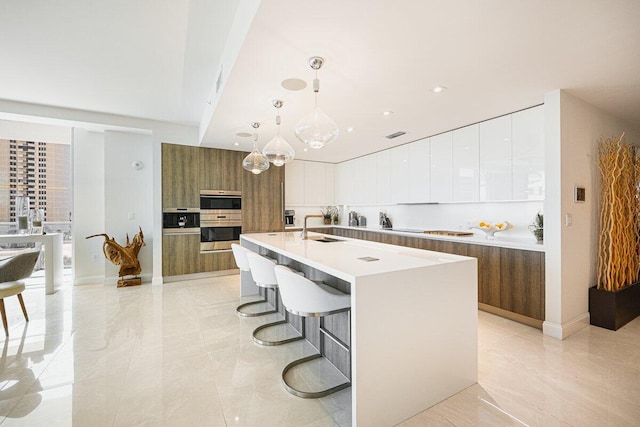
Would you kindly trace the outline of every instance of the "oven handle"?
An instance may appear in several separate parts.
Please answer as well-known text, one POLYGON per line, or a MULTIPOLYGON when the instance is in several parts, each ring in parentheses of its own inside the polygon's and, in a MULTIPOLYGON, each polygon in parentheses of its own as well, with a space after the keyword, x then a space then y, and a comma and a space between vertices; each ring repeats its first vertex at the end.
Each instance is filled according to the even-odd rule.
POLYGON ((200 226, 200 228, 205 228, 226 227, 241 227, 241 222, 235 221, 229 221, 227 222, 223 221, 201 221, 200 226))

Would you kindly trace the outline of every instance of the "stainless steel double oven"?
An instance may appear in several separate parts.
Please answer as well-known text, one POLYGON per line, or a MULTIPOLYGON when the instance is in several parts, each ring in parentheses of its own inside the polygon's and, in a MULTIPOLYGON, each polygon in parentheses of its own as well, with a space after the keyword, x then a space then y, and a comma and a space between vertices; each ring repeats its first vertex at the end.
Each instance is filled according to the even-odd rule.
POLYGON ((241 231, 242 217, 242 199, 240 191, 213 190, 201 190, 200 195, 200 214, 201 252, 206 252, 227 251, 231 249, 231 243, 239 243, 241 231))

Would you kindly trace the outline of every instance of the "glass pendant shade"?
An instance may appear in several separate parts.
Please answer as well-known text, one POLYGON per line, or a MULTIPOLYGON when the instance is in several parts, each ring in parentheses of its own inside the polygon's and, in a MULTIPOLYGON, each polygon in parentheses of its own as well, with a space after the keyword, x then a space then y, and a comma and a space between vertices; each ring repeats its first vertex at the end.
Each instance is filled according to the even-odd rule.
POLYGON ((295 156, 295 150, 278 134, 270 141, 265 146, 262 152, 266 158, 276 166, 281 166, 293 160, 295 156))
POLYGON ((294 128, 294 133, 299 140, 314 149, 320 149, 332 142, 339 136, 339 130, 335 122, 324 113, 320 108, 316 106, 313 111, 302 118, 294 128))
POLYGON ((243 168, 257 175, 266 170, 270 167, 269 161, 257 148, 255 141, 254 146, 252 152, 244 158, 243 163, 242 161, 243 168))

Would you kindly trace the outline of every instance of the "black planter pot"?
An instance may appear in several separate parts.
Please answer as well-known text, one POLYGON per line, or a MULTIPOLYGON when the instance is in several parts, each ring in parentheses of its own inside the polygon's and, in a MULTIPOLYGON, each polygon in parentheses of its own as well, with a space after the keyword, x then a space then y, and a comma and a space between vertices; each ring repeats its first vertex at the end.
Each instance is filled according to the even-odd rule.
POLYGON ((603 290, 599 290, 594 286, 589 289, 589 303, 590 321, 591 325, 597 326, 612 330, 617 330, 640 315, 640 282, 637 282, 621 290, 614 292, 603 290))

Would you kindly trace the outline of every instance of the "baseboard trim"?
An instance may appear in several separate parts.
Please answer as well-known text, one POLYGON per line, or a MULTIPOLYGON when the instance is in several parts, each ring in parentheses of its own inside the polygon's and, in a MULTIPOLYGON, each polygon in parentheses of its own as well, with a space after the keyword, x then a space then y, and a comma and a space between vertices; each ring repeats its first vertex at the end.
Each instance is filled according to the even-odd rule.
POLYGON ((162 285, 163 283, 163 277, 161 276, 153 276, 152 281, 152 285, 162 285))
POLYGON ((589 325, 590 323, 590 316, 588 312, 586 312, 565 323, 561 324, 545 321, 543 324, 543 333, 556 339, 563 340, 589 325))
POLYGON ((181 281, 202 279, 236 274, 240 273, 238 269, 233 269, 229 270, 224 270, 218 271, 197 273, 181 275, 169 276, 162 276, 163 283, 168 283, 181 281))
POLYGON ((506 310, 493 306, 483 303, 478 302, 478 309, 518 322, 539 329, 543 329, 543 321, 526 316, 506 310))

